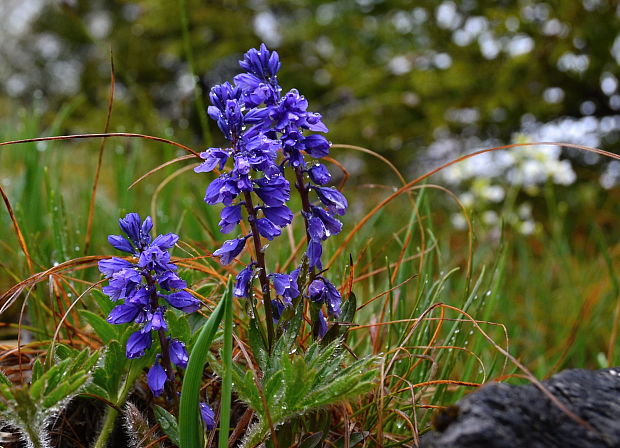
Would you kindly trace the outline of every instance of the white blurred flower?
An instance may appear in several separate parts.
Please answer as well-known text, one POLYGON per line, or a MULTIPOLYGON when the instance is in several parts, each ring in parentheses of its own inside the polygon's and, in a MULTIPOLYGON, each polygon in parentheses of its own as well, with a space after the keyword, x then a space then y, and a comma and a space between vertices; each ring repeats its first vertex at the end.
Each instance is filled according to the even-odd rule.
POLYGON ((531 220, 527 220, 527 221, 522 222, 520 228, 520 232, 524 235, 530 235, 534 233, 536 229, 536 224, 535 222, 531 220))
POLYGON ((490 225, 494 225, 498 223, 499 219, 499 218, 496 212, 491 210, 489 210, 484 212, 482 216, 482 220, 485 224, 490 225))
POLYGON ((470 207, 474 204, 475 198, 473 193, 469 192, 465 192, 461 194, 459 198, 464 207, 470 207))
POLYGON ((483 197, 489 201, 494 202, 501 202, 505 196, 505 192, 504 188, 498 185, 488 185, 483 189, 482 193, 483 197))
POLYGON ((467 227, 467 222, 465 218, 462 213, 455 213, 451 215, 450 220, 453 227, 458 230, 465 230, 467 227))
POLYGON ((532 207, 530 203, 529 202, 525 202, 519 206, 518 210, 518 214, 521 219, 526 220, 532 216, 532 207))

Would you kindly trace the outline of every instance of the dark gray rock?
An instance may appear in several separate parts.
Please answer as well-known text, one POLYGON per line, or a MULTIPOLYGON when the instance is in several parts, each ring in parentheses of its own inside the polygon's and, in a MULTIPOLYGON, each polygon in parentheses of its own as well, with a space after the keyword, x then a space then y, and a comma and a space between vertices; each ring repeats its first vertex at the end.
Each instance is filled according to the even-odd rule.
POLYGON ((435 416, 435 430, 422 436, 421 448, 466 448, 473 447, 506 448, 553 448, 620 447, 620 367, 595 371, 577 369, 564 371, 543 382, 546 388, 568 409, 589 424, 590 428, 570 417, 555 404, 535 385, 517 386, 499 383, 490 384, 466 396, 454 406, 435 416))

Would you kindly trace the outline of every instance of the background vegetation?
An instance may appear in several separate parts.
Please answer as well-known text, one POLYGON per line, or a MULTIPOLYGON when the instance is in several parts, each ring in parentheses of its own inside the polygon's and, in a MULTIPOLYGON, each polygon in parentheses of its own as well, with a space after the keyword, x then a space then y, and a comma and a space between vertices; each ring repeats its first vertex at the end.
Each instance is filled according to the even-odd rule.
MULTIPOLYGON (((394 163, 407 181, 460 154, 515 141, 565 141, 617 151, 619 131, 620 11, 617 1, 410 1, 338 0, 332 2, 268 1, 58 1, 3 1, 0 17, 0 140, 104 131, 106 121, 113 54, 115 79, 110 132, 137 132, 170 138, 198 150, 220 143, 215 126, 204 119, 202 106, 211 85, 231 77, 243 52, 263 41, 277 49, 285 63, 280 76, 285 87, 297 87, 324 116, 334 143, 367 147, 394 163)), ((358 354, 397 353, 384 381, 393 393, 403 387, 392 373, 416 385, 439 379, 464 382, 420 387, 422 398, 408 410, 404 391, 393 394, 399 408, 424 429, 429 423, 428 407, 451 403, 472 385, 519 371, 480 333, 482 329, 541 378, 562 368, 616 366, 620 302, 618 278, 618 163, 572 149, 548 158, 569 163, 577 178, 570 182, 557 181, 569 168, 555 168, 529 182, 491 173, 437 175, 428 181, 434 184, 400 197, 369 219, 334 261, 332 272, 341 272, 344 286, 351 256, 355 263, 357 305, 376 299, 358 312, 349 343, 358 354), (467 232, 457 200, 440 187, 449 187, 473 218, 473 233, 467 232), (454 306, 488 325, 450 321, 468 317, 446 306, 454 306), (403 321, 422 316, 429 318, 421 328, 403 321), (493 199, 489 187, 500 187, 503 193, 493 199)), ((105 141, 90 247, 85 247, 91 192, 98 161, 99 140, 34 143, 0 148, 0 183, 11 203, 35 265, 29 269, 7 213, 0 213, 0 292, 36 272, 79 256, 110 253, 104 236, 116 232, 116 219, 131 210, 156 216, 158 231, 176 231, 192 248, 175 256, 208 252, 218 246, 217 216, 202 203, 206 180, 189 171, 191 161, 167 167, 128 191, 133 181, 159 164, 185 153, 173 147, 145 140, 116 138, 105 141)), ((350 174, 344 190, 351 206, 343 233, 327 250, 333 253, 363 216, 402 183, 392 168, 374 155, 349 147, 336 147, 333 153, 350 174)), ((53 335, 60 317, 76 293, 56 279, 34 290, 25 324, 38 329, 41 342, 53 335)), ((382 428, 397 435, 408 421, 376 409, 358 422, 361 429, 382 428)), ((6 340, 15 338, 21 299, 3 314, 6 340)), ((93 268, 66 280, 79 290, 82 281, 99 279, 93 268)), ((539 166, 516 160, 527 176, 547 163, 534 154, 539 166)), ((284 265, 289 248, 283 244, 271 265, 284 265)), ((501 163, 484 157, 478 166, 501 163)), ((337 183, 345 177, 334 167, 337 183)))

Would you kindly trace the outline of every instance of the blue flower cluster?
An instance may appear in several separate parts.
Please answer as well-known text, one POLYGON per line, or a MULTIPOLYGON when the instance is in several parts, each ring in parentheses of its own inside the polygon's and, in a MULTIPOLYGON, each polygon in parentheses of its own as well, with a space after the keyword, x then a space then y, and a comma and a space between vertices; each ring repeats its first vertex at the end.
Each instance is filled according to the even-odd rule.
MULTIPOLYGON (((141 325, 140 329, 129 336, 126 346, 126 355, 129 359, 142 357, 152 344, 152 331, 158 332, 164 356, 178 367, 185 368, 188 361, 188 354, 183 342, 165 335, 168 327, 164 317, 166 306, 160 304, 160 298, 174 308, 190 313, 200 308, 201 302, 184 290, 188 286, 176 273, 177 266, 170 261, 170 250, 178 240, 178 236, 170 233, 151 239, 152 221, 148 216, 143 222, 137 213, 128 213, 125 218, 119 220, 119 224, 125 235, 112 235, 107 239, 113 247, 129 254, 133 257, 131 261, 116 257, 99 261, 99 269, 110 282, 102 291, 113 301, 123 301, 110 312, 107 321, 114 324, 136 323, 141 325)), ((166 381, 173 378, 173 372, 167 372, 161 361, 163 356, 159 353, 147 376, 148 384, 154 395, 158 396, 162 393, 166 381)))
MULTIPOLYGON (((342 224, 335 216, 345 214, 348 205, 346 199, 338 190, 325 186, 332 180, 328 169, 316 160, 309 163, 305 158, 319 159, 329 155, 330 144, 323 134, 328 131, 320 114, 308 111, 308 102, 295 88, 284 94, 276 76, 281 66, 277 52, 268 50, 263 43, 259 49, 250 49, 239 64, 246 71, 234 77, 234 85, 227 82, 212 87, 210 94, 212 105, 208 109, 208 114, 217 124, 230 144, 228 148, 210 148, 200 154, 204 162, 195 168, 195 172, 208 172, 218 169, 220 174, 206 189, 205 202, 212 205, 222 203, 220 230, 229 234, 241 221, 244 207, 253 230, 269 241, 280 235, 283 228, 292 222, 293 214, 287 204, 290 199, 290 185, 285 176, 285 168, 289 166, 296 174, 298 191, 306 199, 303 212, 308 237, 307 256, 311 268, 322 270, 322 243, 330 236, 341 232, 342 224), (316 195, 316 204, 309 203, 308 196, 311 191, 316 195), (226 163, 232 159, 232 168, 225 170, 226 163), (251 192, 257 197, 256 205, 251 192)), ((273 302, 274 317, 278 318, 282 309, 298 297, 297 278, 300 271, 296 270, 288 274, 271 274, 269 277, 279 298, 273 302)), ((312 282, 314 292, 308 296, 317 303, 326 303, 329 315, 339 314, 340 295, 334 286, 321 276, 312 282), (322 294, 315 290, 322 288, 322 294)), ((242 252, 249 237, 259 237, 250 233, 227 241, 213 253, 224 264, 229 264, 242 252)), ((257 263, 252 262, 238 274, 234 293, 238 297, 248 297, 257 263)))

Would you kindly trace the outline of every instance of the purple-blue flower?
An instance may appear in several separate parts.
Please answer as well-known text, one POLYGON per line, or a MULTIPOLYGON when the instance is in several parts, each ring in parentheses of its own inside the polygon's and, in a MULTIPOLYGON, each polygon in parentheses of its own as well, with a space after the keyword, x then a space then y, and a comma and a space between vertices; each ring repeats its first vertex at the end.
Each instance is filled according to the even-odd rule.
POLYGON ((194 168, 195 173, 205 172, 209 172, 213 170, 217 167, 221 171, 229 157, 229 153, 225 151, 220 148, 210 148, 200 154, 200 157, 205 161, 200 165, 194 168))
MULTIPOLYGON (((231 143, 227 148, 210 148, 200 154, 204 162, 194 171, 208 172, 218 169, 222 172, 207 187, 204 201, 210 204, 224 204, 219 225, 222 233, 230 233, 240 223, 242 206, 246 206, 253 234, 227 241, 214 252, 222 264, 229 264, 242 252, 248 237, 253 237, 258 245, 261 236, 269 240, 281 235, 281 229, 292 223, 293 213, 289 207, 291 187, 287 178, 296 178, 296 186, 302 196, 303 211, 308 239, 306 253, 313 278, 308 294, 316 303, 325 304, 330 317, 340 313, 340 296, 336 288, 323 277, 314 277, 322 268, 323 241, 341 231, 342 223, 334 216, 344 215, 348 207, 347 199, 337 189, 326 187, 331 181, 331 175, 325 165, 305 158, 319 159, 329 155, 331 144, 325 136, 317 134, 328 132, 320 114, 309 111, 307 99, 295 88, 283 94, 277 79, 281 64, 277 52, 269 50, 263 43, 259 49, 250 49, 239 63, 244 72, 234 77, 234 86, 227 82, 214 87, 210 94, 211 103, 208 112, 231 143), (288 176, 286 169, 294 171, 294 176, 288 176)), ((268 274, 278 298, 272 301, 274 320, 278 320, 285 306, 301 294, 297 285, 298 269, 290 274, 268 274)), ((234 292, 236 297, 249 297, 254 269, 266 270, 261 260, 259 265, 253 262, 237 274, 234 292)), ((327 323, 322 313, 316 325, 321 336, 327 331, 327 323)))
MULTIPOLYGON (((169 329, 165 319, 166 306, 160 306, 160 299, 164 299, 168 304, 185 312, 196 311, 202 303, 183 289, 187 287, 187 283, 176 274, 177 267, 171 260, 170 251, 178 241, 178 235, 171 233, 159 235, 155 238, 151 239, 152 222, 149 216, 142 222, 138 214, 132 212, 119 221, 119 225, 127 237, 112 235, 109 239, 112 245, 133 255, 133 262, 116 257, 99 261, 99 268, 110 283, 102 289, 113 301, 124 300, 124 302, 114 307, 107 317, 107 321, 114 324, 136 323, 141 327, 129 336, 126 345, 126 356, 130 359, 143 357, 153 342, 152 332, 157 332, 160 340, 169 329)), ((161 359, 170 359, 179 367, 186 367, 188 355, 183 343, 175 339, 170 339, 167 356, 159 355, 147 375, 148 384, 156 397, 164 391, 164 385, 168 377, 161 359)))
POLYGON ((268 239, 268 240, 272 240, 281 234, 280 228, 273 223, 273 222, 266 218, 260 218, 256 220, 256 224, 260 235, 268 239))
POLYGON ((320 241, 313 240, 311 239, 308 243, 308 247, 306 253, 308 257, 310 267, 315 267, 320 270, 322 269, 322 264, 321 260, 322 252, 322 246, 320 241))
POLYGON ((331 179, 331 175, 328 170, 323 164, 318 163, 308 169, 308 174, 311 180, 316 184, 320 185, 324 185, 328 183, 331 179))
POLYGON ((148 311, 146 318, 146 323, 140 331, 144 333, 150 332, 151 330, 156 331, 160 329, 160 328, 167 332, 168 328, 164 318, 165 307, 159 307, 153 312, 148 311))
POLYGON ((107 318, 107 322, 114 324, 122 324, 131 322, 135 321, 135 320, 139 313, 144 312, 144 307, 138 305, 128 304, 121 304, 112 309, 107 318))
POLYGON ((187 313, 193 312, 199 309, 201 305, 201 302, 189 293, 185 291, 179 291, 166 295, 163 294, 159 296, 162 297, 172 306, 187 313))
POLYGON ((327 206, 330 211, 339 215, 344 215, 348 206, 348 203, 345 197, 339 191, 332 188, 324 187, 313 187, 316 191, 317 195, 322 203, 327 206))
POLYGON ((340 305, 342 300, 341 295, 334 285, 323 277, 318 277, 308 286, 308 293, 311 300, 317 303, 324 303, 327 305, 328 313, 332 316, 338 316, 341 311, 340 305))
POLYGON ((214 412, 209 405, 203 402, 200 402, 199 405, 201 417, 204 423, 207 430, 213 430, 215 427, 215 416, 214 412))
POLYGON ((161 365, 158 357, 153 366, 149 370, 147 377, 147 383, 153 394, 156 397, 160 396, 164 389, 165 384, 168 378, 166 373, 164 369, 161 365))
POLYGON ((270 81, 276 74, 279 70, 281 66, 278 53, 275 51, 269 51, 264 43, 261 45, 259 50, 251 49, 244 55, 244 59, 238 63, 239 65, 248 72, 263 81, 270 81))
POLYGON ((171 271, 165 271, 156 276, 156 280, 160 287, 167 291, 178 289, 183 289, 187 287, 186 282, 180 278, 177 274, 171 271))
POLYGON ((322 311, 320 310, 319 309, 317 318, 318 334, 319 338, 323 338, 327 332, 328 328, 327 327, 327 323, 324 316, 322 311))
POLYGON ((311 216, 307 218, 308 226, 308 233, 312 241, 321 241, 327 238, 327 230, 324 225, 322 220, 317 217, 311 216))
POLYGON ((115 257, 109 259, 105 259, 98 262, 98 266, 100 271, 107 277, 111 277, 115 273, 123 269, 129 268, 133 268, 133 263, 123 259, 115 257))
POLYGON ((314 158, 321 158, 329 155, 330 149, 330 144, 328 140, 323 136, 318 134, 313 134, 306 137, 303 142, 305 152, 309 155, 314 158))
POLYGON ((273 273, 269 275, 272 281, 277 294, 282 296, 285 299, 286 303, 291 303, 291 300, 299 296, 299 292, 297 282, 297 278, 299 271, 295 270, 290 274, 273 273))
POLYGON ((220 214, 221 220, 219 223, 220 229, 222 233, 226 234, 233 230, 242 219, 241 212, 241 206, 239 203, 238 205, 234 205, 223 208, 220 214))
POLYGON ((169 351, 170 357, 171 362, 177 366, 182 368, 186 368, 189 360, 189 356, 184 343, 176 339, 170 339, 169 351))
POLYGON ((225 241, 222 247, 213 252, 213 255, 220 257, 220 262, 224 265, 230 264, 235 257, 241 253, 245 246, 246 241, 249 236, 246 236, 241 238, 230 240, 225 241))
POLYGON ((247 266, 237 274, 236 279, 234 290, 234 295, 239 298, 244 297, 249 297, 250 293, 250 282, 253 275, 253 271, 254 263, 251 263, 247 266))
POLYGON ((290 183, 282 176, 276 175, 271 177, 266 176, 259 179, 255 182, 258 186, 255 192, 265 204, 270 207, 275 207, 284 205, 290 198, 290 183))
POLYGON ((124 237, 119 235, 110 235, 108 238, 108 242, 114 247, 119 250, 132 254, 134 252, 134 248, 130 242, 124 237))
POLYGON ((235 181, 227 175, 224 175, 213 180, 207 188, 205 198, 205 202, 211 205, 222 203, 225 205, 231 205, 233 200, 237 197, 240 191, 235 181))
POLYGON ((272 309, 272 317, 273 323, 277 324, 281 317, 282 313, 286 306, 279 300, 273 300, 271 301, 272 309))
POLYGON ((137 270, 130 268, 126 268, 114 273, 109 280, 109 285, 104 287, 102 290, 107 295, 114 301, 130 297, 134 292, 142 280, 142 276, 137 270))
POLYGON ((119 250, 129 253, 134 253, 139 252, 150 245, 151 239, 150 232, 152 228, 152 220, 148 216, 143 223, 138 213, 128 213, 126 217, 119 220, 119 225, 126 236, 114 235, 109 235, 108 240, 111 245, 119 250))
POLYGON ((151 346, 152 342, 151 333, 142 333, 140 330, 131 334, 127 342, 126 347, 126 357, 130 359, 143 357, 145 353, 151 346))
POLYGON ((321 208, 317 207, 312 207, 312 214, 320 219, 323 223, 329 234, 328 236, 334 235, 339 233, 342 228, 342 224, 339 220, 335 218, 329 213, 321 208))
POLYGON ((280 227, 285 227, 292 222, 293 214, 287 206, 283 205, 282 206, 268 207, 263 207, 262 210, 265 217, 275 224, 280 227))

